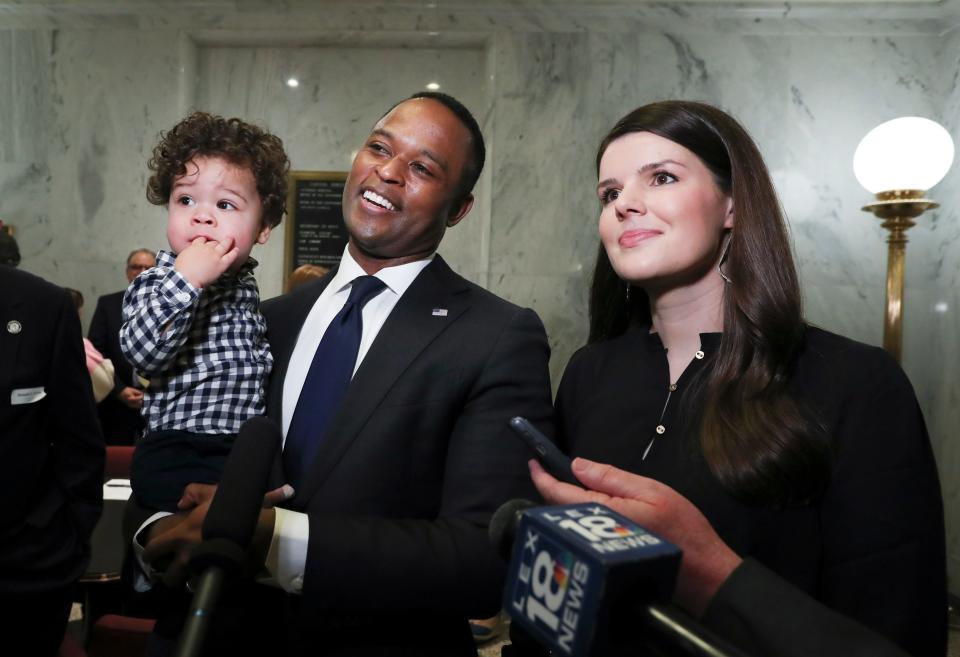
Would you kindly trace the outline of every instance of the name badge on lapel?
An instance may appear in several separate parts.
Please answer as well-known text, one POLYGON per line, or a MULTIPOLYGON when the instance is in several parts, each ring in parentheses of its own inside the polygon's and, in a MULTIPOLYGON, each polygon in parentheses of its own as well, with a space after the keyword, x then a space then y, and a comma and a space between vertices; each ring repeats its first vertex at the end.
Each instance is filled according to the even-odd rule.
POLYGON ((30 404, 34 403, 43 399, 46 395, 44 386, 39 387, 14 389, 11 394, 11 406, 30 404))

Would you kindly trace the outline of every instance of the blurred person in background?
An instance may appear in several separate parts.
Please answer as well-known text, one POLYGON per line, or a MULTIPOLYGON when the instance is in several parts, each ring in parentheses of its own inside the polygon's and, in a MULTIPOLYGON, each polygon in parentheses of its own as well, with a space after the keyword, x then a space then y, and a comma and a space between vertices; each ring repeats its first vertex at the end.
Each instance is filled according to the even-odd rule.
POLYGON ((289 293, 294 289, 307 282, 324 276, 330 271, 329 267, 310 264, 304 264, 293 270, 287 280, 285 287, 284 294, 289 293))
POLYGON ((5 503, 0 518, 0 634, 4 641, 4 654, 55 655, 65 633, 75 581, 82 575, 90 558, 89 540, 101 511, 104 449, 85 360, 79 317, 66 290, 8 265, 10 253, 19 253, 12 237, 0 227, 0 365, 0 498, 5 503))
MULTIPOLYGON (((94 399, 98 403, 104 400, 113 389, 115 372, 111 359, 105 358, 96 348, 89 339, 83 338, 87 368, 90 374, 93 387, 94 399)), ((70 288, 65 288, 70 295, 79 317, 83 317, 84 297, 80 291, 70 288)))
POLYGON ((16 242, 9 227, 5 227, 2 220, 0 220, 0 264, 12 267, 16 267, 20 264, 21 257, 17 242, 16 242))
MULTIPOLYGON (((121 309, 124 290, 99 297, 89 329, 88 337, 93 346, 114 365, 114 385, 112 390, 98 406, 99 419, 108 445, 131 445, 142 434, 144 427, 141 411, 143 403, 143 390, 135 375, 132 367, 123 356, 120 348, 119 333, 122 322, 121 309)), ((155 253, 149 249, 139 248, 130 253, 126 262, 126 275, 128 283, 133 281, 139 274, 155 266, 155 253)))

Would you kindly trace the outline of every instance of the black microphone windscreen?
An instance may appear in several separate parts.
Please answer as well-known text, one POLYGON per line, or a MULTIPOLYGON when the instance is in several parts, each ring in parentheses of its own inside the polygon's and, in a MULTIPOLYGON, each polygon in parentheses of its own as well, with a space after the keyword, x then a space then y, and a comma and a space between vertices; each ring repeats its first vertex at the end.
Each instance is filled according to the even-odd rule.
POLYGON ((490 543, 504 560, 509 561, 511 557, 511 550, 515 538, 521 512, 538 505, 527 499, 514 499, 506 502, 497 509, 492 516, 489 523, 488 532, 490 543))
POLYGON ((254 417, 243 424, 231 450, 216 494, 202 526, 203 540, 218 538, 228 539, 244 549, 250 544, 259 516, 273 463, 282 441, 280 429, 274 422, 264 417, 254 417))

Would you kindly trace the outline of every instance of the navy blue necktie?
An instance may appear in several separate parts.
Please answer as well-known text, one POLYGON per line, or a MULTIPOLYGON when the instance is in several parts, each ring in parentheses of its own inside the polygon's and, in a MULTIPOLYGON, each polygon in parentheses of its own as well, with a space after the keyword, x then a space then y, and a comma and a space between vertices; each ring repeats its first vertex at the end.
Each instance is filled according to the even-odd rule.
POLYGON ((353 375, 362 334, 362 307, 385 287, 384 281, 372 276, 360 276, 353 280, 347 302, 327 328, 316 351, 301 391, 287 434, 283 452, 283 458, 287 482, 296 489, 316 456, 320 444, 330 423, 338 411, 353 375))

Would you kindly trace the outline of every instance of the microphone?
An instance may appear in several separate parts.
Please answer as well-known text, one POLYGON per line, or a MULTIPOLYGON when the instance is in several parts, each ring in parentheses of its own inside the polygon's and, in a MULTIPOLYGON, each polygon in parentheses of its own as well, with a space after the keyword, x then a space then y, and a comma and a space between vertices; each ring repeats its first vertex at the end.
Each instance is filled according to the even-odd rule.
POLYGON ((637 646, 653 647, 660 654, 719 657, 743 655, 668 603, 681 559, 680 549, 603 505, 594 503, 532 508, 532 502, 514 499, 499 507, 489 524, 491 544, 499 550, 514 543, 502 605, 519 627, 553 654, 574 657, 622 653, 637 646))
POLYGON ((202 531, 204 540, 217 539, 227 539, 244 548, 250 543, 258 520, 273 463, 282 441, 280 429, 277 424, 265 417, 254 417, 243 423, 229 456, 218 489, 203 524, 202 531))
POLYGON ((246 421, 241 427, 226 463, 222 477, 202 526, 203 542, 191 553, 190 566, 192 571, 199 574, 191 608, 179 641, 177 652, 181 657, 200 654, 208 628, 209 620, 226 576, 240 573, 243 567, 246 550, 252 539, 259 517, 273 462, 282 442, 281 431, 275 423, 264 417, 255 417, 246 421))
POLYGON ((537 506, 534 502, 524 499, 514 499, 506 502, 499 507, 491 517, 488 527, 488 532, 491 543, 501 558, 505 561, 510 561, 517 531, 523 511, 537 506))

